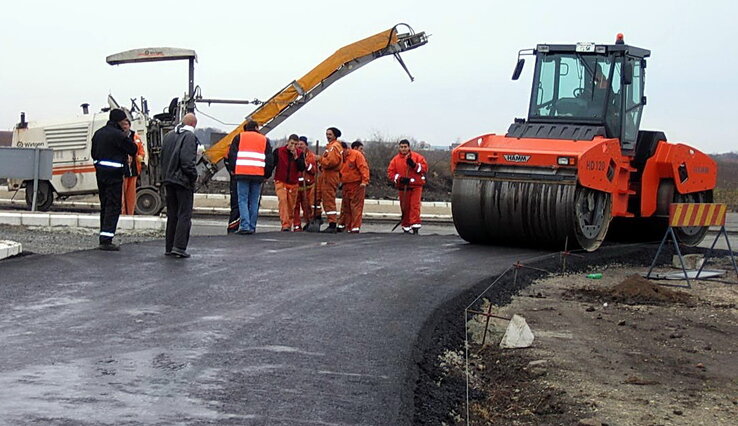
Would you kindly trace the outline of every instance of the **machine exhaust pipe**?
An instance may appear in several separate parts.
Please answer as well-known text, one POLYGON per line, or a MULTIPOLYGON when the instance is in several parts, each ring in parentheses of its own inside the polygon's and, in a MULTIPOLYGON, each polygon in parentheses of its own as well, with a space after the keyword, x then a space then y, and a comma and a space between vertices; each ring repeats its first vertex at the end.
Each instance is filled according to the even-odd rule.
POLYGON ((20 121, 18 125, 17 124, 17 128, 22 129, 24 129, 28 127, 28 123, 26 121, 25 116, 25 112, 21 112, 20 115, 20 121))
POLYGON ((83 111, 84 116, 85 115, 89 114, 89 103, 84 103, 80 105, 83 111))

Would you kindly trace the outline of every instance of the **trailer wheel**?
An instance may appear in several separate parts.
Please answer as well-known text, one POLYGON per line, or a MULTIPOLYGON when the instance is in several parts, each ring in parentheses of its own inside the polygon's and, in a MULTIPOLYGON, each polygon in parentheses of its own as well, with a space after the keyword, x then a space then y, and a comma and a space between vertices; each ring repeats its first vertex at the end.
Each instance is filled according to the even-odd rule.
POLYGON ((135 213, 139 215, 157 215, 164 209, 164 203, 162 197, 157 189, 152 187, 141 187, 137 189, 136 198, 135 213))
MULTIPOLYGON (((53 189, 49 181, 42 180, 38 182, 36 205, 37 210, 42 211, 48 211, 53 203, 54 194, 53 189)), ((29 210, 32 209, 33 197, 33 181, 26 181, 25 199, 29 210)))

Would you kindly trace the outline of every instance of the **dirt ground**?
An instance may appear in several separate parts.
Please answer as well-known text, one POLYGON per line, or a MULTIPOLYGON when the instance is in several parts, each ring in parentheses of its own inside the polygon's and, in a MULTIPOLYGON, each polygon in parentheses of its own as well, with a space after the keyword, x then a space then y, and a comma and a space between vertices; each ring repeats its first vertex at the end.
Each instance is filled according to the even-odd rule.
MULTIPOLYGON (((492 313, 507 318, 517 313, 525 318, 535 337, 532 347, 524 349, 499 349, 498 344, 507 324, 505 320, 491 319, 484 348, 480 345, 484 332, 486 316, 470 316, 467 328, 470 340, 470 420, 474 424, 734 425, 738 416, 738 279, 732 271, 720 281, 692 281, 692 289, 660 286, 655 283, 685 285, 684 281, 649 281, 637 276, 648 269, 629 266, 610 265, 579 273, 545 277, 534 282, 502 307, 493 306, 492 313), (587 272, 601 272, 602 279, 587 279, 587 272)), ((438 381, 451 381, 462 387, 466 379, 463 345, 438 356, 438 365, 442 374, 438 381)), ((443 423, 465 424, 466 404, 462 402, 451 409, 443 423)), ((727 257, 710 263, 710 267, 732 270, 727 257)), ((480 306, 485 310, 490 306, 486 302, 480 306)))

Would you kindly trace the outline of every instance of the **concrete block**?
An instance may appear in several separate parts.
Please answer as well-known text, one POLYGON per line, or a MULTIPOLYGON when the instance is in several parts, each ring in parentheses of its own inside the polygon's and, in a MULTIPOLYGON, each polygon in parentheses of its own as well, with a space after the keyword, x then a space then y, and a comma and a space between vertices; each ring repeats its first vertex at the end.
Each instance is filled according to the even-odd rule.
POLYGON ((58 226, 75 227, 75 229, 78 225, 78 215, 73 215, 62 214, 58 215, 50 215, 50 226, 54 227, 58 226))
POLYGON ((50 226, 50 215, 41 213, 23 213, 21 219, 21 224, 25 226, 50 226))
POLYGON ((21 219, 22 213, 10 213, 0 212, 0 224, 5 225, 14 225, 18 226, 21 225, 21 219))
MULTIPOLYGON (((686 254, 682 256, 684 261, 684 265, 687 270, 697 270, 701 267, 704 262, 704 256, 701 254, 686 254)), ((681 269, 682 265, 678 255, 673 255, 672 264, 673 268, 681 269)))
POLYGON ((523 316, 515 315, 514 314, 500 343, 500 348, 526 348, 531 346, 534 340, 534 336, 523 316))
POLYGON ((100 220, 99 216, 95 215, 96 216, 88 215, 78 215, 78 227, 84 228, 99 229, 100 225, 100 220))
POLYGON ((154 217, 135 217, 134 229, 141 230, 163 230, 165 227, 165 222, 162 218, 154 217))
POLYGON ((8 257, 14 256, 22 252, 22 245, 18 242, 6 240, 0 240, 0 259, 4 259, 8 257))
POLYGON ((135 228, 134 224, 135 220, 135 216, 120 216, 119 219, 117 227, 118 230, 132 230, 135 228))

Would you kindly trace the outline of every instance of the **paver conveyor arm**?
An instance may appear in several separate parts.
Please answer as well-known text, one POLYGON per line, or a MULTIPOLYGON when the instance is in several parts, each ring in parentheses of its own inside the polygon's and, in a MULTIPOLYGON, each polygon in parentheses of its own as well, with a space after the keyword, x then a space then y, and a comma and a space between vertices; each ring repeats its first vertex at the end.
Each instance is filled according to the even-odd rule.
POLYGON ((399 53, 427 44, 427 35, 423 32, 416 33, 406 24, 399 24, 390 29, 341 48, 302 77, 288 85, 246 117, 243 123, 234 129, 226 136, 206 150, 198 164, 198 187, 206 184, 215 173, 224 167, 223 160, 228 152, 229 146, 234 137, 241 132, 246 121, 252 119, 261 124, 261 133, 266 134, 277 126, 325 89, 336 81, 375 59, 388 55, 394 55, 407 72, 399 53), (408 28, 408 33, 399 34, 397 29, 401 26, 408 28))

